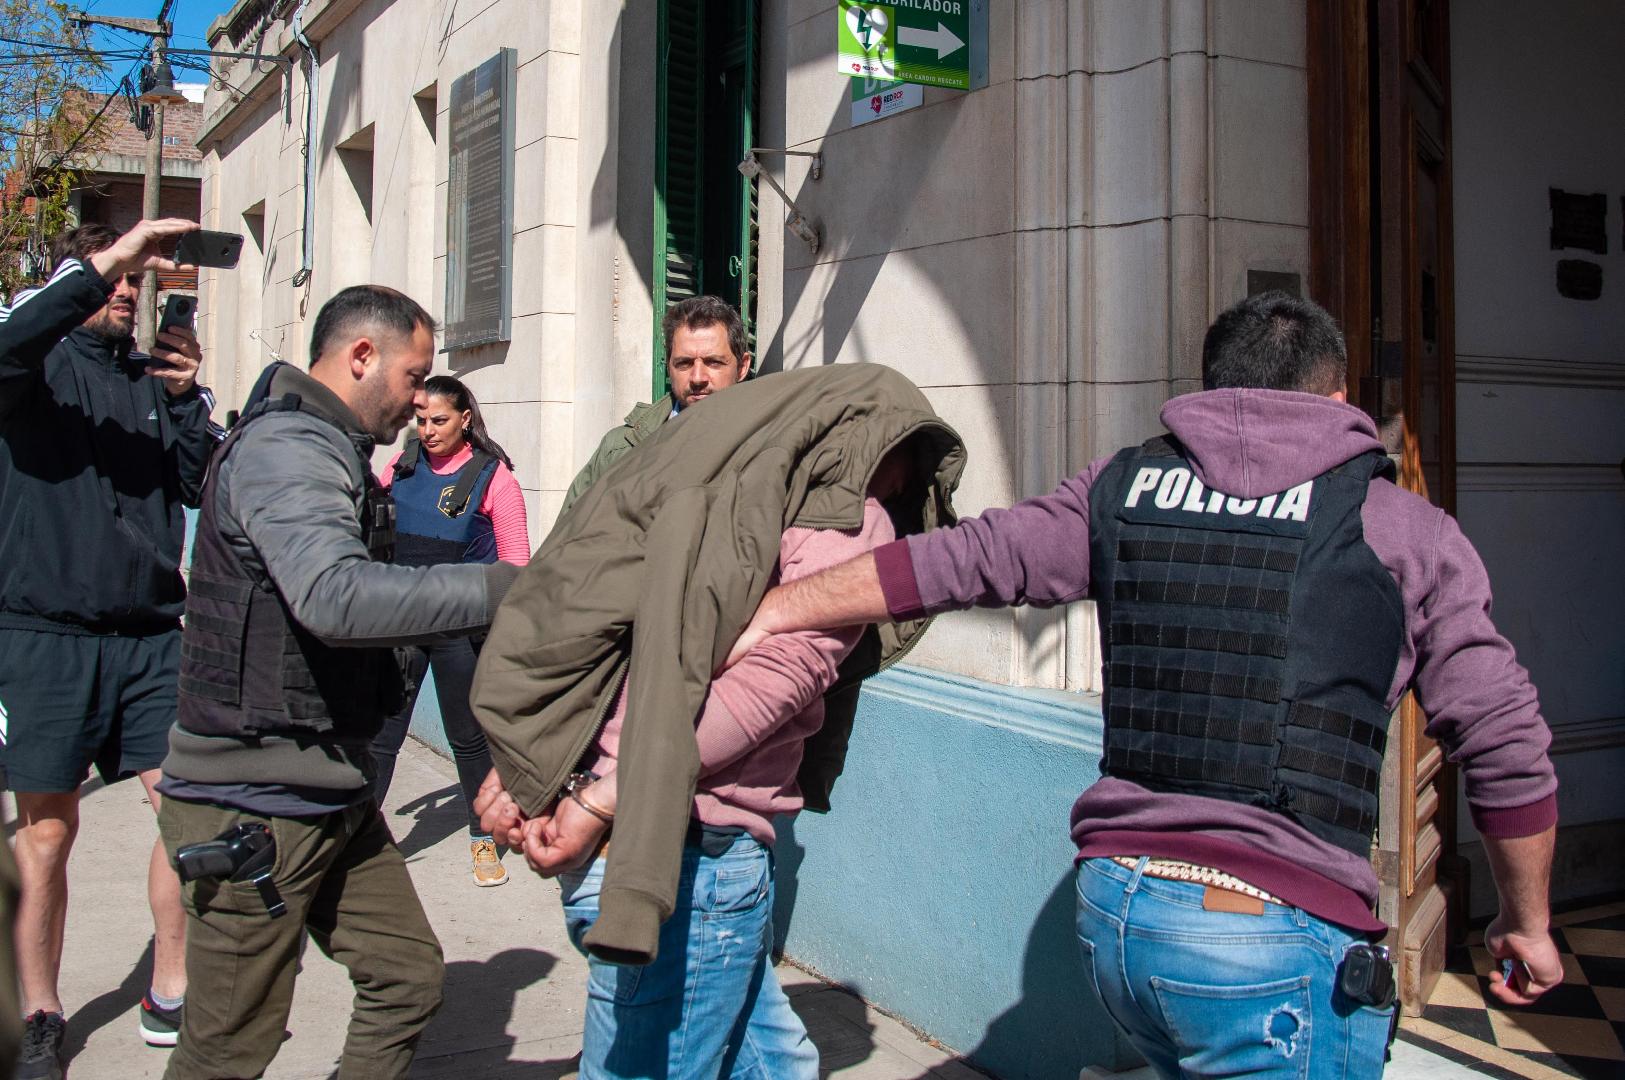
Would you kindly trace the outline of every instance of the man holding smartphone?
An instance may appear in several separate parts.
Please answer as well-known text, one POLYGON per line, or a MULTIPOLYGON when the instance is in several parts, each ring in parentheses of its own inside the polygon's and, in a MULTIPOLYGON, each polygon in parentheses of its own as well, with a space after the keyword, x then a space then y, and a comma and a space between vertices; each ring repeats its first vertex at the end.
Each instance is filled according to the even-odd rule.
MULTIPOLYGON (((159 769, 175 717, 183 585, 179 567, 185 527, 182 506, 196 506, 210 456, 222 432, 210 422, 213 397, 195 381, 202 353, 188 323, 162 331, 150 356, 133 351, 133 334, 142 272, 176 269, 159 246, 197 228, 191 221, 144 221, 122 236, 104 225, 82 225, 57 238, 51 279, 0 309, 0 518, 9 524, 0 536, 0 765, 17 804, 16 856, 23 888, 17 914, 17 957, 26 1025, 18 1079, 60 1078, 65 1021, 58 986, 67 893, 66 866, 78 825, 79 787, 93 764, 107 783, 138 776, 157 810, 159 769)), ((174 1046, 185 988, 183 915, 176 876, 156 844, 147 871, 155 927, 152 987, 143 1001, 140 1030, 150 1045, 174 1046)))

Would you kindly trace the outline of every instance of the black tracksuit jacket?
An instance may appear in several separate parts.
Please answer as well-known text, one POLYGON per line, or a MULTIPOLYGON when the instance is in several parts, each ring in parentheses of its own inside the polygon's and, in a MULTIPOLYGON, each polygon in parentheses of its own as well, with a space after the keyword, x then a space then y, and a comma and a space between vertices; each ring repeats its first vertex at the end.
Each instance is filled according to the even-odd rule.
POLYGON ((200 387, 173 399, 159 380, 143 373, 149 358, 85 330, 81 324, 106 303, 113 289, 90 264, 65 259, 44 287, 20 294, 9 308, 0 308, 0 627, 124 633, 155 632, 178 625, 185 592, 179 569, 185 526, 182 506, 197 506, 207 464, 222 432, 209 419, 213 398, 200 387))

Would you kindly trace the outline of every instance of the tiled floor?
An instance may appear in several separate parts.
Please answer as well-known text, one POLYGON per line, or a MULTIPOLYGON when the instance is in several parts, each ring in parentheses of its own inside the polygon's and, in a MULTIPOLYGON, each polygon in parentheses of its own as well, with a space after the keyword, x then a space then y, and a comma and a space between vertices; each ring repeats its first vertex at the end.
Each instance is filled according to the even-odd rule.
POLYGON ((1625 1080, 1625 901, 1554 916, 1554 937, 1562 954, 1566 978, 1535 1005, 1524 1009, 1503 1007, 1488 994, 1488 976, 1496 964, 1482 945, 1481 931, 1468 936, 1466 946, 1453 951, 1442 977, 1422 1017, 1405 1019, 1400 1036, 1490 1076, 1548 1078, 1578 1077, 1587 1080, 1625 1080))

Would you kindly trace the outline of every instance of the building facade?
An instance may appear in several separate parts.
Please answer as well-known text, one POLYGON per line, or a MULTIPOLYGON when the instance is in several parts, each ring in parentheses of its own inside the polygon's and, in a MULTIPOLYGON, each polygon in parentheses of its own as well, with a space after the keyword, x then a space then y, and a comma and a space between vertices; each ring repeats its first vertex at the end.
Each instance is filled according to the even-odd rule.
MULTIPOLYGON (((454 82, 513 49, 511 277, 507 339, 443 353, 438 364, 468 382, 515 465, 538 542, 602 433, 661 389, 657 312, 687 292, 718 291, 746 310, 761 372, 860 360, 891 364, 918 383, 970 447, 959 507, 969 513, 1047 491, 1095 458, 1158 433, 1161 403, 1198 387, 1201 335, 1216 312, 1253 290, 1286 286, 1323 300, 1345 319, 1368 406, 1417 458, 1417 430, 1436 436, 1410 480, 1458 511, 1513 608, 1501 621, 1534 671, 1560 744, 1569 896, 1602 892, 1620 864, 1601 841, 1625 808, 1584 778, 1625 765, 1625 684, 1619 680, 1621 571, 1621 437, 1625 338, 1618 243, 1599 256, 1605 291, 1594 303, 1554 294, 1555 253, 1542 243, 1547 186, 1620 195, 1619 143, 1586 137, 1602 120, 1541 123, 1574 69, 1606 71, 1621 34, 1596 32, 1606 0, 1564 0, 1537 16, 1506 0, 1427 4, 1411 0, 945 0, 986 15, 980 89, 924 89, 918 106, 873 120, 836 66, 837 6, 832 0, 490 0, 242 0, 210 29, 213 49, 284 54, 295 63, 222 62, 200 125, 205 225, 247 234, 242 264, 201 280, 206 379, 231 409, 270 359, 305 363, 310 319, 337 288, 369 280, 396 286, 446 312, 448 226, 454 82), (1433 113, 1455 106, 1455 184, 1435 187, 1430 240, 1455 273, 1394 271, 1333 226, 1377 221, 1422 236, 1387 189, 1321 182, 1363 152, 1373 176, 1393 149, 1330 121, 1394 96, 1393 86, 1337 82, 1397 28, 1439 11, 1463 25, 1429 46, 1446 58, 1433 113), (1371 294, 1342 287, 1357 278, 1426 292, 1433 369, 1387 362, 1402 320, 1372 332, 1371 294), (770 184, 745 180, 735 167, 751 149, 819 237, 816 249, 784 225, 792 210, 770 184), (1549 51, 1506 59, 1498 18, 1541 24, 1549 51), (1497 134, 1498 117, 1523 107, 1539 152, 1497 134), (1413 394, 1449 423, 1424 424, 1393 395, 1413 394), (1534 551, 1561 552, 1562 570, 1533 570, 1534 551), (1526 291, 1540 317, 1517 318, 1526 291)), ((1005 1076, 1057 1076, 1131 1061, 1087 987, 1071 935, 1069 804, 1098 775, 1100 654, 1092 610, 1081 603, 1063 611, 972 612, 940 619, 903 668, 871 684, 833 814, 787 825, 778 851, 785 950, 1005 1076)), ((1412 958, 1414 1000, 1446 932, 1445 908, 1493 905, 1446 763, 1433 758, 1419 732, 1394 741, 1391 806, 1377 860, 1391 889, 1384 908, 1412 958)), ((1618 98, 1592 88, 1591 110, 1619 112, 1618 98)))

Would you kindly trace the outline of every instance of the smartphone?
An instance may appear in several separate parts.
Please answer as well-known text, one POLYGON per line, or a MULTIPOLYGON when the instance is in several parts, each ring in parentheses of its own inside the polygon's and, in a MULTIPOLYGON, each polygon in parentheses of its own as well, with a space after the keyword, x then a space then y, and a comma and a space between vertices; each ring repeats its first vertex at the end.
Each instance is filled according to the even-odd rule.
MULTIPOLYGON (((196 298, 188 295, 172 293, 167 298, 157 329, 158 333, 177 328, 193 329, 196 304, 196 298)), ((151 366, 158 368, 168 368, 173 366, 156 357, 151 357, 151 366)))
POLYGON ((196 299, 188 295, 172 293, 168 296, 157 329, 159 333, 176 328, 193 329, 196 303, 196 299))
POLYGON ((205 230, 199 230, 183 234, 177 245, 174 259, 178 264, 214 268, 234 268, 239 260, 244 238, 242 234, 205 230))

